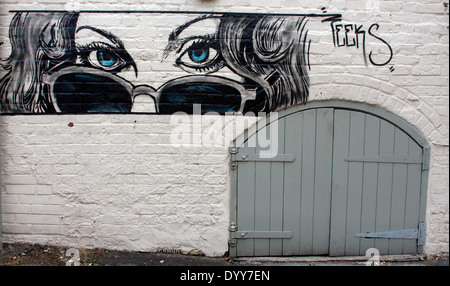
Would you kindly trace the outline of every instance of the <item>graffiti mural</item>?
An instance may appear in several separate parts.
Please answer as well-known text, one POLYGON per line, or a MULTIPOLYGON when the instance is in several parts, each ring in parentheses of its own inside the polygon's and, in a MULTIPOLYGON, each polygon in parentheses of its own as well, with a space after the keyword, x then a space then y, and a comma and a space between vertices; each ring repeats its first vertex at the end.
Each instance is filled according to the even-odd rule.
MULTIPOLYGON (((331 22, 335 46, 349 46, 349 28, 338 24, 341 20, 341 15, 281 15, 236 13, 188 14, 189 18, 171 28, 170 33, 163 39, 156 35, 144 34, 139 37, 154 37, 165 42, 159 61, 177 70, 175 76, 166 79, 161 83, 155 83, 152 79, 138 80, 147 72, 140 66, 146 63, 135 59, 123 38, 111 29, 111 25, 84 21, 87 12, 16 12, 10 24, 9 34, 11 49, 10 57, 0 62, 7 72, 0 82, 1 113, 119 113, 140 112, 134 106, 137 98, 147 97, 151 107, 144 112, 167 114, 178 112, 193 113, 193 105, 200 105, 202 114, 209 112, 226 113, 269 112, 307 101, 309 93, 309 51, 311 42, 308 38, 306 24, 310 19, 320 17, 321 22, 331 22), (133 79, 122 76, 125 71, 133 74, 133 79), (345 35, 344 43, 339 37, 343 30, 345 35)), ((115 13, 102 13, 100 17, 115 17, 115 13)), ((361 34, 355 25, 356 32, 350 27, 356 37, 361 34)), ((375 64, 371 54, 368 59, 375 64)))

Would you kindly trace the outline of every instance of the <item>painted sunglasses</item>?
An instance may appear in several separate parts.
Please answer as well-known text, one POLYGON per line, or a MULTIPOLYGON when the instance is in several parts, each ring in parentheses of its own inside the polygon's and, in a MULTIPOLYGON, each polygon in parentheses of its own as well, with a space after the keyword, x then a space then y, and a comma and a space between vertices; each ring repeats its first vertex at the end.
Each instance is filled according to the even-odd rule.
POLYGON ((244 106, 247 100, 256 100, 256 89, 246 89, 241 83, 226 78, 215 76, 194 75, 177 78, 166 83, 157 89, 147 85, 139 85, 135 86, 121 77, 108 72, 91 68, 72 66, 52 73, 43 75, 43 81, 47 86, 49 95, 56 112, 67 113, 104 113, 117 112, 126 113, 131 112, 135 97, 141 95, 150 95, 155 102, 157 113, 166 114, 172 114, 179 111, 192 114, 194 105, 200 104, 202 114, 209 112, 216 112, 222 114, 226 112, 243 112, 244 106))

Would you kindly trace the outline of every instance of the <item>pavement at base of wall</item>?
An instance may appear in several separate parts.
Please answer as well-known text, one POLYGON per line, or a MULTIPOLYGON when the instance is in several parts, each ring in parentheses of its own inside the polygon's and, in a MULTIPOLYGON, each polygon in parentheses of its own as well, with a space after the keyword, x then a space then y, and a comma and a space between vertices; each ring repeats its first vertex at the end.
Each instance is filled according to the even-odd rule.
MULTIPOLYGON (((101 249, 72 248, 46 245, 14 243, 16 244, 3 244, 3 248, 0 252, 0 266, 71 266, 75 265, 88 266, 225 266, 338 266, 365 266, 367 261, 366 257, 342 257, 338 258, 326 257, 301 257, 265 258, 242 258, 234 259, 227 257, 210 257, 202 256, 200 252, 195 252, 188 255, 178 253, 156 252, 137 252, 101 249)), ((449 266, 449 260, 448 256, 433 257, 415 256, 380 256, 379 266, 449 266)))

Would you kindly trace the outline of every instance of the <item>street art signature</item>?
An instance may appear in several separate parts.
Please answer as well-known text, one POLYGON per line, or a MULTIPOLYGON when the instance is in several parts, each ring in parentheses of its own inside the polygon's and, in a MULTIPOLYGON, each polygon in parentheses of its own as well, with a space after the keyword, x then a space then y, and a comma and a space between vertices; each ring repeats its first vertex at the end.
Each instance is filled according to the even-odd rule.
MULTIPOLYGON (((226 113, 269 112, 307 101, 309 94, 309 51, 311 42, 308 38, 306 24, 311 17, 321 17, 322 22, 331 22, 335 44, 341 47, 341 32, 343 28, 347 46, 350 42, 347 24, 342 28, 337 23, 342 19, 340 14, 321 15, 279 15, 234 13, 197 15, 173 28, 165 40, 161 62, 171 62, 171 67, 177 68, 177 75, 156 86, 152 81, 134 83, 122 73, 132 71, 135 79, 141 76, 141 63, 131 56, 131 51, 122 38, 105 25, 85 23, 83 12, 16 12, 11 22, 9 33, 11 45, 11 54, 9 58, 0 62, 7 73, 0 81, 0 101, 2 113, 121 113, 136 112, 135 105, 136 98, 150 98, 150 113, 171 114, 178 112, 192 113, 194 105, 200 105, 202 114, 209 112, 226 113)), ((360 34, 359 29, 355 26, 356 38, 360 34)), ((371 32, 372 26, 367 33, 382 40, 371 32)), ((373 58, 369 55, 372 64, 377 65, 373 58)))
POLYGON ((352 24, 348 24, 336 23, 332 22, 331 25, 333 36, 333 42, 336 47, 354 47, 358 48, 362 47, 363 54, 364 60, 367 66, 367 57, 371 64, 377 66, 383 66, 389 64, 393 57, 393 51, 390 45, 383 39, 379 36, 375 34, 373 30, 378 30, 380 24, 374 23, 369 27, 367 31, 364 29, 363 25, 352 24), (366 32, 370 36, 379 41, 380 43, 384 44, 386 49, 388 49, 389 53, 388 59, 384 61, 375 60, 372 54, 371 50, 367 56, 366 32))

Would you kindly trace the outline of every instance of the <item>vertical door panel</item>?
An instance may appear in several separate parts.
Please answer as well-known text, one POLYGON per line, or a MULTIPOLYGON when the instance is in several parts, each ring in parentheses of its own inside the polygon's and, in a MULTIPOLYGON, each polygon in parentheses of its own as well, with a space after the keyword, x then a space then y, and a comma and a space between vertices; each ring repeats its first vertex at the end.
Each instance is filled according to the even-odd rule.
MULTIPOLYGON (((271 139, 277 138, 278 154, 293 154, 296 159, 292 162, 239 162, 237 172, 237 223, 238 231, 290 231, 294 235, 289 239, 270 238, 250 239, 237 239, 237 256, 259 256, 320 255, 328 253, 331 191, 333 109, 315 109, 288 115, 278 120, 278 137, 270 136, 271 139)), ((262 150, 258 147, 240 147, 238 157, 247 154, 257 154, 262 150)), ((270 130, 269 126, 257 131, 265 134, 270 130)), ((254 135, 249 142, 256 142, 258 136, 254 135)))
MULTIPOLYGON (((421 179, 422 166, 419 164, 408 164, 407 169, 407 188, 405 208, 405 229, 416 229, 419 222, 419 210, 421 195, 423 193, 423 189, 421 193, 421 186, 422 184, 421 179)), ((417 246, 417 242, 413 240, 404 240, 404 246, 403 253, 416 253, 417 246)), ((418 155, 422 153, 422 149, 414 142, 411 140, 409 140, 409 155, 418 155)))
MULTIPOLYGON (((361 209, 361 233, 371 232, 375 229, 376 217, 376 203, 378 183, 377 176, 378 178, 378 163, 372 162, 363 162, 362 194, 361 209)), ((380 129, 380 124, 381 120, 379 118, 372 116, 365 116, 364 150, 364 156, 369 157, 378 157, 380 129)), ((359 243, 360 255, 365 255, 366 250, 374 247, 374 239, 360 239, 359 243)))
MULTIPOLYGON (((345 243, 345 251, 346 255, 359 255, 359 239, 354 236, 354 234, 360 232, 361 220, 362 201, 363 167, 364 162, 349 162, 348 167, 348 184, 347 203, 345 243)), ((364 153, 365 115, 363 113, 355 112, 350 112, 350 119, 349 147, 348 156, 351 157, 362 157, 364 153)))
MULTIPOLYGON (((270 226, 271 188, 270 190, 271 184, 270 185, 271 177, 270 178, 271 171, 271 162, 258 162, 255 167, 255 210, 254 214, 255 222, 255 231, 265 231, 270 230, 270 226)), ((270 252, 270 248, 269 239, 255 239, 255 256, 268 256, 270 252)))
POLYGON ((332 159, 333 125, 333 109, 317 109, 316 138, 315 142, 316 146, 315 159, 314 186, 314 195, 313 232, 313 248, 312 255, 323 255, 328 254, 329 246, 330 218, 331 190, 332 159))
POLYGON ((382 255, 393 254, 416 254, 416 240, 380 238, 365 238, 355 237, 356 233, 381 232, 418 228, 421 168, 421 163, 399 162, 399 158, 406 156, 421 156, 421 149, 410 137, 397 127, 382 119, 361 112, 335 109, 332 190, 332 207, 330 242, 330 256, 357 255, 364 255, 368 248, 377 248, 382 255))
POLYGON ((348 156, 350 129, 350 111, 342 110, 335 110, 334 127, 334 141, 333 154, 339 154, 339 158, 334 155, 333 162, 332 189, 332 202, 331 215, 332 221, 330 231, 330 256, 339 256, 344 255, 345 245, 346 223, 347 201, 348 179, 348 163, 344 161, 344 158, 348 156))
POLYGON ((299 225, 300 217, 300 202, 301 196, 300 187, 302 183, 301 169, 302 159, 302 154, 303 124, 303 119, 302 112, 299 112, 286 117, 285 136, 285 154, 295 154, 295 159, 293 163, 285 164, 284 181, 284 199, 283 228, 292 232, 293 236, 292 238, 283 242, 283 255, 298 255, 300 240, 299 241, 300 231, 299 225))
MULTIPOLYGON (((255 226, 254 224, 255 204, 255 176, 256 162, 239 162, 238 171, 237 188, 238 192, 237 193, 237 230, 253 230, 255 226)), ((243 239, 236 244, 238 256, 254 256, 254 239, 243 239)), ((246 154, 254 154, 256 149, 248 147, 241 147, 240 151, 246 154)))
MULTIPOLYGON (((401 229, 405 229, 405 207, 407 187, 407 174, 408 164, 393 164, 393 171, 392 194, 391 203, 392 207, 391 214, 390 228, 399 230, 401 229)), ((403 132, 396 127, 394 135, 394 154, 399 155, 408 155, 409 143, 409 137, 403 132)), ((389 239, 389 254, 403 253, 403 245, 404 241, 400 239, 389 239)))
MULTIPOLYGON (((389 225, 390 225, 391 209, 391 198, 393 174, 393 163, 378 163, 378 178, 377 201, 377 206, 375 232, 382 232, 390 230, 389 225)), ((394 142, 394 126, 390 125, 386 121, 382 120, 380 126, 380 135, 379 156, 393 156, 394 142)), ((388 252, 388 239, 375 239, 375 246, 380 252, 384 254, 388 252)))
MULTIPOLYGON (((283 209, 284 187, 284 168, 285 163, 281 162, 271 162, 270 185, 270 231, 283 231, 283 209)), ((278 122, 278 151, 281 155, 285 153, 284 145, 285 139, 285 118, 281 118, 278 122)), ((269 244, 270 244, 269 253, 270 256, 281 256, 283 252, 282 253, 283 243, 283 239, 270 239, 269 244)))
POLYGON ((283 255, 319 255, 328 253, 329 237, 331 175, 332 131, 333 114, 332 109, 314 109, 302 112, 286 118, 285 153, 295 154, 296 160, 292 163, 285 163, 285 189, 284 230, 293 231, 293 238, 283 242, 283 255))
POLYGON ((299 238, 300 242, 300 248, 299 255, 305 255, 312 254, 313 243, 314 217, 314 202, 315 180, 316 130, 316 110, 314 109, 302 112, 303 118, 302 122, 303 128, 303 139, 301 145, 302 150, 301 171, 300 175, 302 179, 299 192, 300 191, 301 195, 300 200, 300 218, 299 222, 300 234, 299 238))

